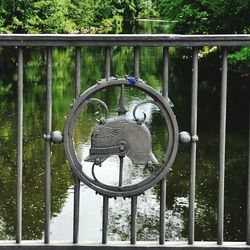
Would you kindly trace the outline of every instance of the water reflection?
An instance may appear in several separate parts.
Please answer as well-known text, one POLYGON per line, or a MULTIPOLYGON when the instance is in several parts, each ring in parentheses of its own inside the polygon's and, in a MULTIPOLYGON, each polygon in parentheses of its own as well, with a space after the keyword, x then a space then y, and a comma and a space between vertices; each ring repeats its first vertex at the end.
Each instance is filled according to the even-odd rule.
MULTIPOLYGON (((44 143, 43 136, 45 129, 45 85, 46 81, 45 70, 45 49, 25 49, 24 114, 24 178, 23 239, 41 239, 43 235, 44 221, 44 143)), ((211 57, 199 61, 199 83, 198 132, 200 140, 198 146, 196 197, 196 240, 215 240, 217 228, 218 144, 218 137, 220 94, 220 57, 211 57)), ((225 240, 245 240, 246 200, 247 173, 249 78, 230 71, 228 93, 228 128, 226 155, 225 218, 225 240)), ((0 79, 0 113, 1 117, 0 130, 0 186, 2 191, 0 197, 0 239, 6 239, 15 237, 15 227, 16 123, 16 106, 17 52, 15 48, 1 48, 0 79)), ((71 173, 65 158, 63 145, 53 145, 52 150, 52 223, 51 227, 53 240, 72 240, 73 184, 71 173)), ((186 239, 188 228, 187 219, 188 179, 190 155, 189 145, 181 145, 174 165, 168 176, 166 221, 167 225, 166 236, 168 240, 186 239)), ((74 52, 72 48, 53 49, 53 130, 63 130, 64 124, 74 97, 74 52)), ((189 130, 190 120, 191 51, 170 48, 170 97, 175 106, 174 109, 180 130, 189 130)), ((101 214, 102 198, 85 186, 81 186, 81 195, 80 240, 101 240, 101 214)), ((159 193, 158 185, 139 198, 138 238, 142 240, 157 239, 158 235, 159 193)), ((82 48, 82 74, 81 85, 83 92, 97 80, 103 77, 104 54, 102 48, 82 48)), ((141 52, 141 77, 157 90, 161 90, 162 78, 162 48, 143 48, 141 52)), ((128 240, 129 234, 129 200, 111 200, 109 234, 112 239, 128 240)), ((152 130, 154 154, 162 159, 166 140, 166 131, 159 112, 147 105, 148 125, 152 130)), ((128 47, 114 47, 112 51, 112 75, 133 75, 133 50, 128 47)), ((84 121, 86 125, 83 130, 80 124, 76 134, 76 148, 79 158, 84 158, 90 146, 89 136, 97 122, 92 118, 84 121)), ((112 108, 111 113, 115 114, 119 92, 115 90, 111 93, 103 93, 103 97, 112 108)), ((142 96, 131 97, 129 90, 126 94, 129 105, 133 106, 145 97, 142 96)), ((139 23, 140 29, 155 31, 151 26, 156 24, 139 23)), ((103 171, 108 181, 117 178, 117 173, 103 171)))

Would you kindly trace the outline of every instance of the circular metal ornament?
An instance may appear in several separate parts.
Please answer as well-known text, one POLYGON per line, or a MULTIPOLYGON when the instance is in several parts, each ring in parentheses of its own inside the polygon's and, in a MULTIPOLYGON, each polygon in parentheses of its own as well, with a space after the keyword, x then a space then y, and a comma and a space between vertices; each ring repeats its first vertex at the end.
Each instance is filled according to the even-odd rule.
MULTIPOLYGON (((178 149, 179 133, 176 118, 169 104, 163 96, 145 83, 145 82, 139 79, 132 83, 128 79, 111 78, 108 80, 105 79, 97 82, 97 83, 82 94, 75 102, 65 124, 64 133, 64 145, 66 156, 74 174, 85 184, 96 191, 97 193, 111 197, 129 197, 142 194, 161 180, 167 173, 173 164, 178 149), (154 103, 161 111, 166 122, 169 134, 168 143, 165 153, 162 167, 150 176, 138 183, 125 186, 112 186, 101 183, 95 178, 91 178, 82 171, 82 164, 80 163, 75 151, 73 138, 75 126, 81 112, 90 101, 92 96, 96 93, 107 88, 116 87, 114 86, 127 87, 132 87, 141 90, 153 99, 148 102, 154 103)), ((121 151, 126 147, 125 142, 122 142, 119 148, 121 151)), ((139 124, 144 122, 136 118, 135 111, 134 112, 135 122, 139 124)), ((102 124, 101 120, 100 124, 102 124)))

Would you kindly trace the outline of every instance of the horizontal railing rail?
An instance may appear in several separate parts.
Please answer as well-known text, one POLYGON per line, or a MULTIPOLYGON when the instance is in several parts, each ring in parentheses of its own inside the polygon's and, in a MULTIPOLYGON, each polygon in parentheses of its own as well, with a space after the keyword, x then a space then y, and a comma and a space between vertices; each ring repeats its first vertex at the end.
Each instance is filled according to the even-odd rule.
POLYGON ((173 35, 175 34, 167 35, 152 35, 154 34, 146 35, 104 35, 100 34, 96 35, 70 35, 72 34, 59 35, 37 34, 39 35, 27 34, 18 35, 16 34, 5 34, 0 36, 0 45, 3 46, 123 46, 184 46, 182 47, 191 46, 243 46, 250 45, 250 35, 173 35))
POLYGON ((225 242, 222 246, 210 241, 197 242, 193 245, 189 245, 185 242, 168 242, 164 245, 159 245, 158 242, 152 242, 144 241, 138 242, 136 246, 132 245, 128 242, 112 242, 106 245, 99 243, 82 243, 74 244, 66 242, 57 242, 45 245, 41 242, 37 241, 24 241, 19 244, 12 242, 2 242, 0 246, 0 250, 18 249, 27 250, 60 250, 103 250, 101 249, 108 250, 120 250, 125 249, 148 250, 146 249, 153 250, 163 249, 172 250, 183 250, 194 249, 201 250, 205 249, 210 250, 214 250, 218 249, 225 250, 229 249, 236 250, 245 249, 249 249, 249 247, 241 242, 225 242))
POLYGON ((247 235, 246 242, 224 242, 223 236, 224 220, 224 198, 226 127, 227 83, 228 62, 227 47, 236 46, 250 46, 250 35, 135 35, 53 35, 43 34, 39 35, 27 34, 5 34, 0 36, 0 46, 18 47, 18 80, 17 101, 18 105, 17 120, 17 180, 16 184, 17 190, 16 243, 9 241, 0 241, 0 249, 105 249, 159 249, 163 248, 174 249, 187 249, 191 248, 208 249, 222 248, 227 249, 233 249, 248 248, 250 243, 250 190, 248 190, 248 206, 247 235), (51 202, 51 144, 50 137, 52 130, 52 48, 60 46, 75 47, 75 98, 79 98, 81 91, 81 46, 94 46, 105 47, 105 57, 104 74, 106 79, 110 79, 110 72, 112 57, 110 47, 115 46, 134 46, 134 78, 140 78, 140 47, 163 47, 163 67, 162 72, 163 76, 162 95, 168 100, 169 70, 169 47, 193 47, 192 83, 190 131, 191 155, 189 197, 189 233, 187 242, 165 242, 166 183, 166 178, 161 179, 160 192, 160 217, 159 242, 137 242, 136 235, 137 196, 131 197, 131 234, 130 243, 120 242, 107 242, 109 196, 103 196, 103 221, 102 244, 79 243, 79 216, 80 180, 75 176, 74 196, 73 243, 51 243, 50 236, 51 202), (217 242, 195 242, 194 236, 195 232, 195 190, 196 168, 196 150, 198 138, 197 133, 198 95, 198 60, 199 48, 203 46, 219 46, 223 47, 222 51, 221 94, 220 127, 219 167, 218 233, 217 242), (45 158, 46 179, 45 188, 45 220, 44 243, 36 241, 22 241, 22 207, 23 163, 23 74, 25 70, 23 60, 24 47, 36 47, 34 46, 48 47, 46 56, 47 64, 46 68, 47 72, 46 121, 45 149, 46 153, 45 158))

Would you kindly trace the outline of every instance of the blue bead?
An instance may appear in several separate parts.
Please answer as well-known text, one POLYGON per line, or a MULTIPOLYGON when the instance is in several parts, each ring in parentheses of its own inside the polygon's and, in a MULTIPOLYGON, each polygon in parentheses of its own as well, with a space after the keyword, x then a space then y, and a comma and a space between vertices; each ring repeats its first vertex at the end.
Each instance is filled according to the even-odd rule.
POLYGON ((130 85, 135 85, 136 81, 137 80, 133 77, 127 77, 128 82, 129 80, 130 85))

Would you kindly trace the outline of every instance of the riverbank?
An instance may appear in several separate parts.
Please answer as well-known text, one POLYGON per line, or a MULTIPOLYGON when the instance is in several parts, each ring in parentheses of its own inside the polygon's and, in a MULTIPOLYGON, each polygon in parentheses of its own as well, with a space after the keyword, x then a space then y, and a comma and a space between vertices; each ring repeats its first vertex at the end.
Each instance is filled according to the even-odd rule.
POLYGON ((79 30, 73 30, 68 33, 70 34, 93 34, 98 33, 105 30, 106 31, 105 33, 109 30, 115 29, 117 28, 121 28, 123 23, 123 17, 117 15, 111 18, 105 19, 98 25, 96 26, 91 26, 88 28, 82 28, 79 30))

